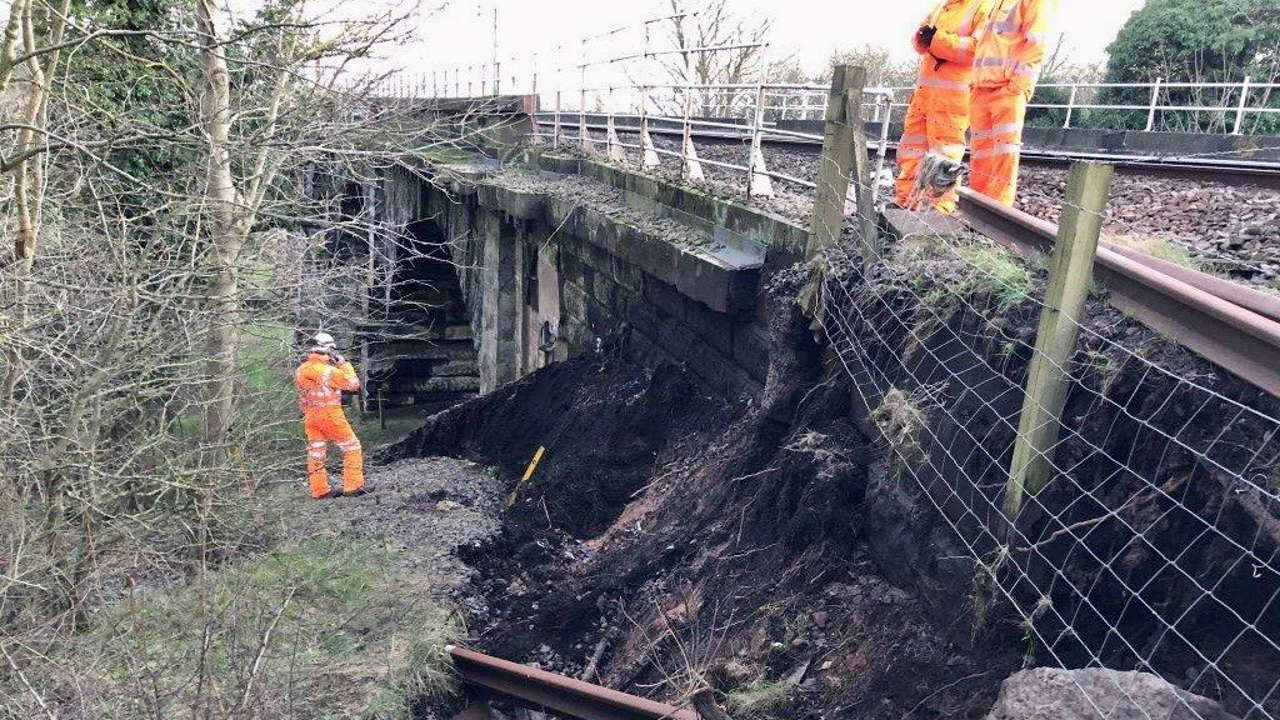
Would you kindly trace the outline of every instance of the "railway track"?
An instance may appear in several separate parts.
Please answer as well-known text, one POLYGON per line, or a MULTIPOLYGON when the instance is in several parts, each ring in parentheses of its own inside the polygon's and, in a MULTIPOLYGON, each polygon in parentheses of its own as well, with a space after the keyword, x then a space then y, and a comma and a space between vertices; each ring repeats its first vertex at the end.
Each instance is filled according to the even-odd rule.
MULTIPOLYGON (((1200 179, 1236 186, 1249 186, 1280 190, 1280 163, 1275 162, 1186 157, 1162 157, 1149 155, 1094 153, 1074 151, 1058 151, 1032 148, 1023 150, 1021 157, 1025 164, 1055 167, 1064 167, 1075 161, 1088 160, 1112 164, 1122 174, 1175 179, 1200 179)), ((767 146, 783 146, 802 151, 821 152, 822 139, 765 132, 761 135, 761 144, 767 146)), ((726 129, 699 128, 691 132, 694 139, 725 143, 744 143, 750 141, 749 129, 738 132, 726 129)), ((650 126, 650 134, 666 136, 680 136, 682 132, 679 128, 650 126)), ((577 133, 576 116, 562 115, 562 129, 577 133)), ((620 133, 639 133, 639 126, 618 125, 615 129, 620 133)), ((537 121, 540 127, 553 128, 555 123, 542 114, 537 121)), ((604 133, 607 126, 588 122, 587 130, 604 133)), ((896 152, 896 142, 887 142, 888 154, 896 152)), ((870 139, 870 149, 876 149, 876 139, 870 139)))
MULTIPOLYGON (((700 720, 696 713, 543 670, 504 660, 450 644, 446 649, 460 678, 484 697, 501 699, 531 708, 548 710, 563 715, 584 720, 700 720)), ((483 705, 473 705, 456 716, 453 720, 485 720, 492 717, 483 705)))
MULTIPOLYGON (((1275 396, 1280 397, 1280 297, 1105 242, 1099 244, 1095 264, 1095 276, 1111 290, 1111 304, 1180 344, 1275 396)), ((968 226, 1017 251, 1049 253, 1057 236, 1057 226, 1018 210, 1005 207, 970 189, 962 188, 958 215, 968 226)))
MULTIPOLYGON (((1103 242, 1099 247, 1095 267, 1096 277, 1111 290, 1110 302, 1118 308, 1195 353, 1250 382, 1273 396, 1280 397, 1280 298, 1222 278, 1172 263, 1131 249, 1103 242)), ((964 187, 961 192, 960 218, 971 228, 1021 253, 1049 253, 1056 239, 1057 226, 1020 210, 1004 207, 964 187)), ((1198 176, 1222 182, 1259 184, 1280 189, 1280 164, 1258 167, 1206 164, 1198 176)), ((1143 175, 1151 166, 1171 174, 1182 175, 1195 171, 1191 164, 1169 169, 1166 164, 1122 160, 1118 167, 1143 175)), ((695 134, 724 142, 741 142, 744 137, 725 130, 710 134, 705 129, 695 134)), ((1065 163, 1079 159, 1116 162, 1116 156, 1096 155, 1078 157, 1062 154, 1053 161, 1065 163)), ((679 129, 650 129, 656 134, 679 134, 679 129)), ((794 146, 805 138, 788 137, 783 141, 794 146)), ((637 127, 618 127, 621 132, 636 131, 637 127)), ((817 140, 811 145, 815 154, 821 149, 817 140)))

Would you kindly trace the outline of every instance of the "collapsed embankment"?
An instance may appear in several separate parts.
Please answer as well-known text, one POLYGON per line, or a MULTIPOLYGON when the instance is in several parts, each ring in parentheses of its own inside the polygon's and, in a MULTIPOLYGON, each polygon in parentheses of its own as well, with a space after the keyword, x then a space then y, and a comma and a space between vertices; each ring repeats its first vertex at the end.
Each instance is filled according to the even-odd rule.
POLYGON ((798 269, 766 275, 771 352, 765 389, 756 403, 730 406, 677 366, 643 368, 626 361, 626 337, 617 337, 603 351, 548 367, 435 417, 391 452, 398 457, 457 453, 498 464, 513 483, 538 445, 548 448, 531 484, 520 489, 497 540, 473 553, 489 608, 469 626, 480 648, 649 695, 683 699, 709 685, 739 717, 975 717, 989 710, 1002 680, 1024 665, 1141 667, 1240 709, 1242 698, 1197 658, 1220 637, 1220 654, 1247 695, 1261 698, 1276 666, 1265 642, 1280 632, 1264 606, 1280 587, 1280 577, 1249 577, 1229 538, 1248 538, 1253 552, 1275 555, 1275 539, 1192 450, 1217 432, 1218 463, 1267 461, 1249 425, 1176 382, 1153 379, 1149 359, 1184 370, 1239 401, 1263 403, 1254 393, 1094 302, 1094 334, 1082 341, 1067 413, 1082 419, 1057 452, 1073 481, 1053 484, 1019 528, 1030 546, 999 545, 987 525, 996 509, 1020 399, 1011 389, 1025 376, 1038 278, 1028 273, 1022 290, 974 281, 974 259, 932 253, 933 260, 864 280, 851 270, 831 274, 822 346, 796 308, 798 269), (1222 612, 1182 574, 1169 571, 1171 555, 1191 573, 1216 567, 1214 602, 1232 603, 1235 613, 1222 612), (1143 358, 1120 357, 1106 338, 1124 338, 1143 358), (1256 640, 1242 644, 1240 618, 1255 625, 1256 640), (1163 617, 1183 617, 1175 633, 1160 632, 1163 617), (1145 634, 1153 641, 1138 649, 1127 641, 1145 634))

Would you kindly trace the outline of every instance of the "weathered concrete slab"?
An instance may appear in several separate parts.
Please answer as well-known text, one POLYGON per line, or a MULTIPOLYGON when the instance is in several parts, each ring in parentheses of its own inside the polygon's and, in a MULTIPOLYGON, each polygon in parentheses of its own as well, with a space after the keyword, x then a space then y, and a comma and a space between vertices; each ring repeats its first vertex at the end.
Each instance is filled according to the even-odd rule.
MULTIPOLYGON (((717 198, 581 159, 563 160, 543 154, 537 160, 539 167, 566 169, 602 168, 608 183, 585 175, 570 179, 545 170, 547 181, 528 173, 496 173, 460 183, 448 198, 433 190, 428 206, 445 226, 476 330, 481 392, 543 365, 544 322, 552 327, 557 356, 594 351, 600 339, 633 338, 627 354, 682 363, 712 387, 734 397, 759 392, 767 367, 767 340, 756 309, 761 269, 767 252, 793 243, 801 246, 805 233, 800 227, 783 227, 781 244, 770 228, 771 219, 746 224, 756 236, 740 233, 728 219, 736 214, 748 219, 753 210, 719 202, 717 198), (661 200, 670 197, 686 207, 672 207, 661 200), (549 248, 548 265, 543 268, 542 255, 549 248)), ((449 361, 432 368, 436 381, 466 369, 449 361)))
POLYGON ((628 206, 651 213, 655 216, 693 225, 707 235, 703 244, 685 246, 675 244, 671 239, 633 226, 604 209, 589 206, 568 198, 525 190, 514 190, 481 180, 476 183, 475 192, 478 204, 485 209, 523 220, 542 219, 547 226, 569 234, 604 253, 595 265, 608 270, 610 256, 622 259, 644 272, 669 282, 689 297, 719 312, 737 312, 753 305, 759 269, 764 259, 765 245, 741 236, 725 228, 662 206, 639 195, 624 192, 628 206))
POLYGON ((619 167, 589 160, 579 160, 580 172, 668 208, 698 218, 711 226, 730 231, 739 237, 758 243, 765 249, 781 248, 801 252, 807 241, 807 229, 778 215, 757 208, 753 208, 695 189, 683 186, 619 167))
POLYGON ((970 234, 964 224, 954 217, 931 210, 921 211, 913 211, 897 208, 892 208, 884 210, 883 217, 886 234, 901 243, 907 243, 926 238, 959 238, 970 234))
POLYGON ((546 195, 540 193, 517 190, 486 183, 479 183, 476 188, 477 198, 481 207, 502 211, 514 218, 525 220, 541 219, 545 214, 546 195))

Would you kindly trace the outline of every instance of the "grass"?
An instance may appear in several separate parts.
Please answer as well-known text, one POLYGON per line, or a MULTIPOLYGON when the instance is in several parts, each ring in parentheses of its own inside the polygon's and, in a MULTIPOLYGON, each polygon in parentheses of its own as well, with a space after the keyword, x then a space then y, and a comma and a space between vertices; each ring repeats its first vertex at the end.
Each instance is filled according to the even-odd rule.
MULTIPOLYGON (((268 320, 248 325, 243 329, 237 360, 237 366, 249 392, 280 392, 282 377, 288 379, 288 361, 292 356, 291 350, 295 345, 293 328, 268 320)), ((285 383, 286 394, 292 396, 292 383, 285 383)))
MULTIPOLYGON (((278 322, 261 321, 247 325, 242 329, 236 361, 237 371, 242 378, 241 391, 248 395, 254 395, 258 405, 256 409, 270 416, 268 422, 278 422, 284 418, 293 418, 296 414, 296 397, 290 376, 291 349, 294 343, 293 329, 278 322)), ((170 429, 178 438, 194 438, 199 436, 203 428, 204 415, 197 411, 174 418, 170 429)))
POLYGON ((373 448, 398 439, 422 424, 425 419, 424 415, 402 414, 388 415, 386 419, 386 429, 382 428, 375 413, 363 418, 359 413, 348 410, 348 418, 355 432, 366 448, 373 448))
POLYGON ((1153 235, 1113 233, 1104 231, 1101 238, 1102 241, 1141 252, 1166 261, 1191 269, 1200 270, 1204 269, 1198 261, 1190 255, 1186 247, 1168 239, 1153 235))
POLYGON ((1033 287, 1032 274, 1020 258, 1012 252, 988 242, 977 242, 958 245, 954 249, 957 256, 975 270, 965 285, 970 292, 990 294, 1002 310, 1020 304, 1031 292, 1033 287))
POLYGON ((360 718, 379 720, 407 718, 409 702, 424 697, 438 700, 454 692, 443 645, 461 631, 451 609, 421 599, 427 578, 414 578, 391 551, 366 542, 334 547, 316 538, 252 558, 179 587, 130 595, 126 601, 96 617, 64 666, 76 668, 78 684, 106 691, 94 693, 93 717, 138 717, 153 714, 142 710, 168 705, 163 717, 200 706, 225 709, 242 706, 245 716, 360 718))
POLYGON ((926 239, 900 246, 892 260, 910 280, 926 305, 945 306, 969 297, 988 296, 1003 310, 1016 306, 1029 296, 1035 287, 1032 269, 1020 256, 989 240, 975 237, 967 239, 926 239))
POLYGON ((928 425, 928 412, 935 404, 930 400, 927 389, 918 389, 911 394, 895 387, 887 392, 881 402, 871 413, 871 418, 880 430, 886 444, 895 454, 899 461, 899 467, 917 462, 923 452, 919 440, 919 431, 928 425))
POLYGON ((445 164, 454 164, 468 161, 474 158, 475 154, 456 147, 443 145, 423 149, 418 152, 419 158, 427 162, 445 164))
POLYGON ((728 693, 726 700, 731 711, 737 715, 758 718, 769 718, 784 705, 788 692, 788 685, 783 682, 759 682, 745 688, 728 693))

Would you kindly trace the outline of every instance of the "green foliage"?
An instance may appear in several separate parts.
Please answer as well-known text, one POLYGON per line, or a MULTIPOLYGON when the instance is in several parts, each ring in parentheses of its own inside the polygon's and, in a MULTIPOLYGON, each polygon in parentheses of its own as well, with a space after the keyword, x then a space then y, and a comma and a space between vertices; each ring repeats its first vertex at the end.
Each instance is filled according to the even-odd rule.
POLYGON ((407 582, 394 553, 371 544, 351 543, 338 550, 315 538, 208 574, 187 585, 159 591, 136 592, 115 608, 97 616, 88 631, 71 646, 67 666, 77 668, 79 682, 115 690, 94 697, 95 717, 141 717, 168 705, 167 717, 183 708, 245 706, 244 716, 406 718, 409 701, 422 697, 443 698, 454 692, 443 645, 460 631, 456 618, 447 608, 420 599, 421 588, 407 582), (146 686, 134 684, 139 677, 147 677, 146 686))
POLYGON ((789 686, 782 682, 760 682, 727 694, 727 704, 736 717, 759 718, 781 717, 777 713, 782 709, 787 697, 789 686))
MULTIPOLYGON (((95 118, 106 126, 103 130, 117 138, 127 138, 143 130, 155 137, 115 143, 106 155, 113 165, 142 180, 163 177, 171 181, 198 161, 200 148, 183 140, 184 130, 195 121, 196 111, 192 99, 183 93, 182 83, 194 83, 198 64, 195 49, 184 43, 161 43, 141 34, 116 37, 78 46, 69 51, 67 71, 76 81, 75 89, 85 94, 81 101, 95 109, 95 118)), ((129 31, 174 32, 190 28, 191 4, 186 0, 108 0, 104 2, 80 2, 73 7, 78 22, 92 26, 116 28, 129 31)), ((139 199, 139 208, 148 206, 139 199)))
MULTIPOLYGON (((1106 83, 1148 83, 1160 78, 1173 81, 1212 82, 1240 82, 1247 76, 1258 82, 1280 81, 1280 4, 1272 0, 1237 0, 1205 3, 1200 0, 1150 0, 1132 15, 1108 49, 1109 55, 1105 76, 1106 83)), ((1218 132, 1232 129, 1239 91, 1172 89, 1161 94, 1161 104, 1187 104, 1228 107, 1225 112, 1204 113, 1158 112, 1156 130, 1218 132)), ((1146 125, 1146 111, 1098 111, 1091 116, 1093 126, 1140 129, 1146 125)), ((1146 105, 1150 100, 1150 91, 1142 88, 1106 88, 1099 96, 1100 104, 1146 105)), ((1280 133, 1280 118, 1254 116, 1247 120, 1244 131, 1254 133, 1280 133)), ((1271 93, 1270 107, 1280 107, 1280 94, 1271 93)), ((1263 92, 1250 95, 1251 104, 1261 100, 1263 92)))
MULTIPOLYGON (((1067 110, 1062 108, 1028 108, 1026 116, 1026 122, 1028 126, 1047 128, 1062 128, 1065 121, 1067 110)), ((1035 90, 1030 104, 1035 105, 1039 104, 1066 105, 1070 98, 1070 89, 1045 86, 1056 82, 1053 78, 1046 77, 1041 79, 1041 83, 1035 90)), ((1073 113, 1073 121, 1078 118, 1078 113, 1073 113)))
POLYGON ((293 329, 281 323, 268 321, 262 321, 248 325, 244 328, 239 359, 237 363, 249 391, 279 393, 283 385, 289 397, 294 394, 289 380, 291 368, 287 366, 296 354, 292 351, 295 345, 293 329))
POLYGON ((1186 244, 1180 243, 1175 240, 1154 235, 1136 234, 1121 234, 1104 232, 1102 237, 1103 241, 1135 250, 1172 263, 1196 270, 1203 270, 1202 264, 1192 256, 1186 244))
POLYGON ((900 246, 893 260, 926 304, 941 307, 964 300, 970 302, 990 299, 1001 311, 1017 305, 1030 294, 1034 286, 1032 273, 1025 261, 1011 251, 984 238, 975 237, 968 239, 927 239, 900 246))

